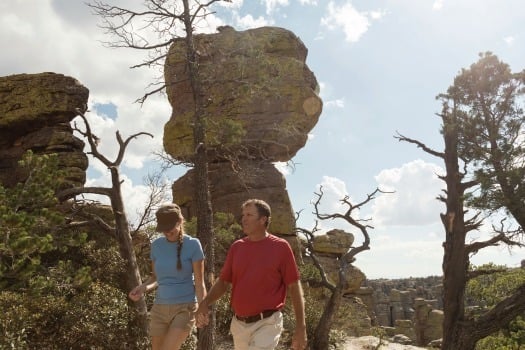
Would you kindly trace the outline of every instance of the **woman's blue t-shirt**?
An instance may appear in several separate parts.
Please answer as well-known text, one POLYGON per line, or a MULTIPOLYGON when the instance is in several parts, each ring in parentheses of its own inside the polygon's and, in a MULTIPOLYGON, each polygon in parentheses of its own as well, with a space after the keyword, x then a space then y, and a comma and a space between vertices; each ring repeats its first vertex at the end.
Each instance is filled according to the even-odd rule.
POLYGON ((177 254, 178 242, 170 242, 164 237, 160 237, 152 241, 150 257, 153 262, 158 285, 155 301, 156 304, 176 304, 196 302, 192 263, 204 259, 203 251, 199 240, 190 236, 184 235, 181 253, 181 260, 182 266, 181 270, 177 270, 177 254))

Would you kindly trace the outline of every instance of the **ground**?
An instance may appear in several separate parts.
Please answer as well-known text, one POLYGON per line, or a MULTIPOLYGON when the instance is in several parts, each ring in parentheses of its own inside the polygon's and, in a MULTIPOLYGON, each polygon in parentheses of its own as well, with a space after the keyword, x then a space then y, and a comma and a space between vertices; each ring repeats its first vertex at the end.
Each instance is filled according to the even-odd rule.
MULTIPOLYGON (((375 350, 379 342, 379 338, 371 336, 363 336, 365 337, 350 338, 346 341, 341 350, 375 350)), ((383 341, 384 345, 382 345, 377 349, 382 350, 423 350, 427 348, 424 348, 409 345, 405 345, 383 341)))
MULTIPOLYGON (((383 345, 381 345, 378 349, 377 346, 379 343, 379 338, 372 336, 363 336, 365 337, 348 338, 346 342, 339 348, 333 350, 424 350, 427 348, 418 347, 409 345, 405 345, 383 341, 383 345)), ((218 346, 217 350, 233 350, 233 344, 228 341, 224 341, 218 346)))

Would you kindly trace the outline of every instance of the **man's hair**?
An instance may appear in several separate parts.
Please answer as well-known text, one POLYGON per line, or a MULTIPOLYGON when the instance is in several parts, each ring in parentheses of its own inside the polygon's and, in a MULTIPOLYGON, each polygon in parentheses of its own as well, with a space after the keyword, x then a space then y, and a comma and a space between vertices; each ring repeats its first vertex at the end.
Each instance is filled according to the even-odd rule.
POLYGON ((248 205, 253 205, 256 207, 259 217, 262 216, 266 216, 267 218, 265 225, 267 227, 269 226, 271 218, 271 209, 268 203, 260 199, 249 199, 243 203, 241 207, 243 208, 247 206, 248 205))

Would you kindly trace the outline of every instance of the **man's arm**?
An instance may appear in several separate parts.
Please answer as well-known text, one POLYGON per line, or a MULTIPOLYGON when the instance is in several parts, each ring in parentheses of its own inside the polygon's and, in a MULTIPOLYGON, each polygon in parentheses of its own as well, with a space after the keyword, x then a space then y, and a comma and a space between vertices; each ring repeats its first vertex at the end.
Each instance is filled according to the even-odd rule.
POLYGON ((302 287, 300 281, 297 281, 287 286, 287 289, 292 301, 292 305, 294 310, 296 327, 293 337, 292 344, 292 349, 297 350, 302 350, 306 348, 307 342, 306 326, 304 306, 304 299, 302 287))

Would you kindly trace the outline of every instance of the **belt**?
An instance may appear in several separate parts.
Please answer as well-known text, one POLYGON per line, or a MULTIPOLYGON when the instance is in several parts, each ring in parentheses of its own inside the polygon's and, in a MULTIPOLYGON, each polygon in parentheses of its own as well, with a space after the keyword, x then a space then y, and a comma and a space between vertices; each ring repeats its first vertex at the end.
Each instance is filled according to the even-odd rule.
POLYGON ((279 310, 275 309, 273 310, 265 310, 260 313, 256 315, 250 316, 241 316, 235 315, 236 319, 245 323, 253 323, 269 317, 279 310))

